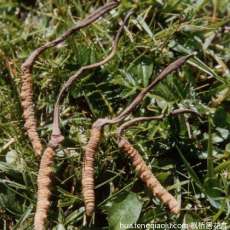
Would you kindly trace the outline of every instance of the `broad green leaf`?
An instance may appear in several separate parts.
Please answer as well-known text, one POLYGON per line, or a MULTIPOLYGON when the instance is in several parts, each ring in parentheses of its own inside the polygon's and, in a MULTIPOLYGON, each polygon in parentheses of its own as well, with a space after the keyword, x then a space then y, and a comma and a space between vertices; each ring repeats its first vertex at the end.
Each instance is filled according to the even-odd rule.
POLYGON ((154 38, 152 37, 154 36, 150 28, 147 24, 144 19, 140 14, 137 18, 137 20, 138 22, 145 31, 150 37, 150 38, 154 38))
POLYGON ((137 66, 138 70, 138 72, 137 70, 139 76, 142 76, 143 80, 143 84, 145 88, 148 85, 150 77, 152 76, 153 66, 153 64, 145 63, 144 62, 142 63, 141 64, 137 66))
POLYGON ((221 196, 221 186, 217 177, 212 177, 214 178, 206 178, 204 182, 204 186, 206 191, 206 194, 211 198, 217 198, 221 196))
POLYGON ((122 227, 122 224, 127 225, 135 223, 138 219, 141 212, 143 202, 139 200, 137 195, 131 192, 126 195, 125 196, 121 195, 115 200, 107 203, 105 209, 107 213, 109 225, 109 229, 112 230, 122 230, 127 228, 122 227))
MULTIPOLYGON (((185 229, 194 229, 198 228, 198 224, 202 221, 201 220, 197 215, 193 214, 187 212, 184 216, 183 220, 183 224, 187 224, 185 225, 189 227, 187 228, 185 229)), ((205 230, 205 228, 201 228, 200 226, 199 230, 200 229, 203 230, 201 229, 205 230)))
POLYGON ((216 129, 220 135, 221 135, 223 139, 227 139, 229 135, 229 130, 228 129, 220 128, 216 128, 216 129))

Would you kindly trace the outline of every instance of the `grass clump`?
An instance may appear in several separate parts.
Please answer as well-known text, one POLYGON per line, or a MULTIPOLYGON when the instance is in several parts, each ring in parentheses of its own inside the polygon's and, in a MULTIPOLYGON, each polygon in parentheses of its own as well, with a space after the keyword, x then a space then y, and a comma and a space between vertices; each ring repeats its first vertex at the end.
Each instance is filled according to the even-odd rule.
MULTIPOLYGON (((47 144, 51 134, 54 103, 61 87, 71 74, 85 65, 92 64, 106 56, 111 47, 111 43, 125 12, 133 8, 136 14, 130 20, 113 59, 102 67, 93 70, 71 87, 64 100, 61 110, 61 129, 65 139, 56 154, 54 168, 54 186, 52 193, 47 229, 78 229, 84 225, 84 206, 81 193, 81 171, 84 148, 89 138, 89 131, 93 122, 101 117, 114 117, 123 110, 144 87, 169 63, 181 56, 196 53, 182 68, 157 85, 155 89, 148 93, 139 109, 133 112, 133 116, 137 117, 154 115, 177 108, 190 108, 203 115, 201 119, 193 119, 185 114, 178 117, 169 117, 163 120, 140 123, 126 132, 126 136, 140 152, 143 158, 156 174, 157 179, 182 203, 180 216, 170 215, 157 198, 150 196, 142 183, 136 179, 131 164, 118 148, 114 136, 116 130, 114 126, 105 128, 104 137, 95 159, 96 213, 89 226, 100 229, 119 229, 117 221, 127 208, 134 211, 126 218, 120 218, 125 223, 186 223, 199 222, 228 223, 230 211, 229 198, 229 185, 230 138, 229 91, 230 81, 229 32, 230 8, 228 0, 216 1, 177 1, 173 0, 161 1, 145 1, 139 3, 135 1, 121 1, 120 6, 95 23, 72 36, 54 48, 43 53, 33 65, 33 91, 39 135, 43 144, 47 144)), ((22 110, 19 96, 21 85, 20 66, 34 49, 57 37, 89 13, 104 4, 103 0, 84 3, 80 1, 30 1, 26 4, 22 1, 3 1, 0 6, 0 125, 1 129, 0 136, 0 225, 5 229, 32 229, 36 200, 38 163, 23 126, 22 110)))

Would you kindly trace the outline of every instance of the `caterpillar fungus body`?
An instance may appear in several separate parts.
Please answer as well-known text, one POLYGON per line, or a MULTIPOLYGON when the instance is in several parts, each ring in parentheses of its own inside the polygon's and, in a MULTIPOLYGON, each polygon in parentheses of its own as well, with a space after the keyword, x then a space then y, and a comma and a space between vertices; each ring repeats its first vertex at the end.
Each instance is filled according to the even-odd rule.
MULTIPOLYGON (((60 119, 60 103, 63 98, 64 92, 78 79, 87 71, 98 67, 106 63, 115 55, 117 48, 118 42, 123 30, 124 26, 132 12, 130 11, 126 16, 123 23, 118 30, 116 35, 113 41, 112 50, 105 58, 98 62, 84 66, 82 67, 65 82, 58 95, 54 108, 53 118, 52 133, 51 138, 49 142, 49 147, 45 151, 43 156, 42 154, 41 165, 38 177, 44 179, 38 179, 38 186, 37 209, 35 215, 35 226, 39 229, 43 229, 42 225, 44 225, 47 216, 49 205, 49 200, 50 192, 49 188, 51 184, 51 178, 49 172, 52 164, 54 151, 60 144, 64 138, 61 133, 59 121, 60 119), (43 206, 41 200, 45 201, 43 206), (50 154, 52 150, 52 158, 50 154), (47 158, 47 153, 50 157, 47 158)), ((101 128, 103 127, 103 123, 104 119, 99 119, 95 124, 91 132, 91 137, 89 143, 86 148, 85 166, 85 170, 83 170, 83 178, 86 178, 84 182, 83 180, 84 192, 87 205, 87 213, 92 213, 94 208, 94 192, 93 171, 94 155, 95 151, 100 139, 101 128), (89 179, 92 178, 92 180, 89 179)), ((100 12, 97 10, 98 14, 100 12)))
POLYGON ((22 80, 21 93, 20 93, 22 109, 23 109, 23 117, 25 122, 24 126, 27 131, 28 136, 31 142, 33 148, 37 156, 41 155, 42 149, 42 145, 37 130, 37 126, 35 117, 34 112, 34 105, 32 99, 33 92, 32 89, 32 77, 30 72, 25 69, 23 69, 22 80))
MULTIPOLYGON (((83 198, 85 203, 86 215, 87 217, 91 217, 93 213, 95 207, 94 184, 94 176, 93 178, 94 170, 94 156, 101 137, 101 132, 104 125, 109 124, 115 124, 120 122, 126 118, 141 102, 147 93, 160 82, 170 73, 176 70, 184 64, 192 55, 187 55, 182 57, 181 57, 167 66, 166 68, 162 70, 158 76, 134 98, 134 99, 119 115, 111 119, 98 119, 94 124, 91 131, 91 136, 89 141, 85 149, 85 154, 82 172, 82 188, 83 198)), ((165 196, 166 189, 163 195, 156 190, 162 187, 161 192, 164 189, 159 182, 155 185, 159 185, 155 189, 157 195, 162 199, 164 203, 170 202, 170 208, 174 213, 178 212, 179 208, 175 206, 176 200, 167 192, 168 196, 165 196), (169 197, 170 201, 166 202, 169 197)), ((150 170, 149 171, 152 176, 152 181, 156 181, 156 178, 152 174, 150 170)), ((142 165, 146 165, 141 157, 142 165)), ((162 117, 161 115, 156 119, 161 119, 162 117)), ((129 13, 126 17, 126 20, 129 16, 129 13)), ((149 167, 145 166, 146 170, 149 167)), ((143 118, 139 119, 143 120, 143 118)))
POLYGON ((37 199, 36 209, 34 221, 34 229, 37 230, 44 230, 45 228, 45 222, 47 218, 47 215, 50 204, 50 199, 51 193, 50 189, 52 182, 52 177, 51 179, 52 173, 52 168, 53 160, 55 153, 54 149, 51 147, 47 147, 44 152, 41 158, 40 166, 38 174, 37 183, 38 186, 37 199))
POLYGON ((146 185, 154 195, 160 199, 169 209, 171 213, 178 214, 180 211, 180 206, 176 199, 164 188, 153 174, 137 150, 133 147, 131 143, 128 142, 125 138, 121 137, 118 144, 120 149, 130 158, 135 169, 137 173, 140 178, 146 185))
POLYGON ((85 147, 85 153, 83 162, 82 175, 82 191, 83 197, 85 204, 85 208, 86 216, 90 218, 93 214, 95 207, 95 202, 94 181, 94 160, 96 151, 101 139, 102 129, 105 124, 106 124, 107 120, 108 119, 98 119, 93 125, 90 134, 90 138, 86 146, 85 147))
POLYGON ((101 6, 71 28, 66 31, 59 37, 53 40, 48 42, 34 50, 24 62, 21 67, 22 76, 21 77, 22 81, 20 97, 21 97, 21 103, 23 111, 23 115, 25 123, 24 125, 36 155, 41 155, 42 151, 42 145, 37 130, 37 124, 35 116, 33 100, 32 77, 32 70, 34 63, 43 52, 49 48, 56 46, 62 42, 75 32, 89 25, 94 22, 107 13, 119 5, 119 1, 114 0, 106 3, 105 5, 101 6))

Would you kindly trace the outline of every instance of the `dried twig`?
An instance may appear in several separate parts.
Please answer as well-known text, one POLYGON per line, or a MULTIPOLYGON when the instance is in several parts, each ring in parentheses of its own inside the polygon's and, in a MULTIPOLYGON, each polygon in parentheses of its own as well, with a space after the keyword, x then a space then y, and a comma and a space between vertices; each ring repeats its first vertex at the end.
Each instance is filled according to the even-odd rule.
POLYGON ((114 1, 109 2, 95 11, 83 20, 79 21, 77 25, 68 30, 58 38, 52 41, 50 41, 33 51, 31 54, 21 66, 22 78, 21 95, 21 102, 23 110, 23 116, 25 121, 25 125, 24 125, 29 137, 36 155, 40 155, 42 150, 42 146, 41 141, 37 132, 37 124, 34 112, 34 108, 32 97, 33 97, 32 84, 32 68, 34 63, 39 56, 47 49, 55 46, 62 42, 71 35, 75 32, 89 25, 108 12, 118 6, 119 2, 114 0, 114 1))
POLYGON ((85 151, 83 167, 82 172, 82 191, 85 204, 86 214, 88 218, 93 215, 95 204, 94 199, 95 201, 94 195, 94 179, 93 177, 94 173, 94 169, 93 165, 95 153, 100 141, 100 138, 95 139, 94 135, 97 131, 97 137, 101 136, 101 132, 103 131, 103 127, 108 124, 115 124, 120 122, 126 118, 141 102, 146 94, 155 86, 161 81, 170 73, 177 69, 186 62, 186 60, 192 55, 188 55, 180 58, 175 61, 167 66, 146 88, 144 88, 126 108, 124 111, 114 118, 110 119, 109 118, 99 119, 94 123, 91 130, 91 134, 90 141, 87 145, 85 151), (91 144, 93 147, 92 149, 91 144), (100 131, 100 136, 99 134, 100 131))

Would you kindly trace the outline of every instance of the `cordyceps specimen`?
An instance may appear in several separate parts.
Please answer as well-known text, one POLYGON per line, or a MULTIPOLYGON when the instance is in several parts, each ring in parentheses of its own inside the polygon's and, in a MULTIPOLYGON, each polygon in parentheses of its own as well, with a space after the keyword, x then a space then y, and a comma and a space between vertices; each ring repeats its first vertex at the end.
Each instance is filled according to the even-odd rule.
MULTIPOLYGON (((180 213, 180 205, 174 197, 164 188, 153 174, 151 170, 147 165, 140 154, 126 138, 122 135, 124 131, 125 130, 129 127, 137 123, 154 120, 162 120, 164 117, 163 113, 162 115, 149 117, 141 117, 135 118, 122 124, 118 129, 117 132, 117 139, 119 148, 131 159, 133 167, 134 167, 137 174, 147 187, 152 193, 154 195, 160 199, 162 203, 166 205, 169 209, 171 213, 176 214, 180 213)), ((184 113, 194 113, 199 116, 195 111, 187 109, 179 109, 172 111, 170 114, 175 116, 176 115, 184 113)))
POLYGON ((39 170, 37 182, 38 186, 37 201, 35 216, 34 222, 34 226, 35 230, 40 230, 44 229, 45 222, 50 204, 49 200, 51 195, 50 189, 52 180, 51 175, 53 159, 55 154, 55 150, 60 144, 64 138, 61 133, 59 125, 60 105, 61 101, 63 98, 64 94, 67 90, 75 81, 81 77, 90 70, 91 70, 105 64, 115 55, 120 37, 122 33, 124 27, 130 16, 133 13, 130 11, 126 16, 122 24, 118 30, 116 35, 113 41, 111 53, 102 60, 96 63, 88 65, 82 67, 73 75, 66 81, 60 91, 56 101, 53 115, 53 119, 52 134, 48 146, 45 150, 41 158, 41 162, 39 170))
POLYGON ((113 9, 118 6, 119 2, 117 1, 111 1, 106 4, 93 12, 84 19, 78 22, 79 23, 65 32, 59 37, 52 41, 50 41, 38 48, 34 50, 22 65, 21 67, 22 77, 22 83, 20 96, 21 98, 21 103, 23 110, 23 116, 25 121, 25 125, 24 125, 36 155, 41 155, 42 149, 42 145, 37 130, 37 124, 34 111, 33 97, 32 80, 32 72, 33 64, 44 51, 49 48, 56 46, 67 38, 75 32, 89 25, 101 17, 105 14, 113 9))
POLYGON ((120 122, 126 118, 141 102, 147 93, 160 82, 170 73, 176 70, 186 62, 188 58, 193 55, 188 55, 180 58, 175 61, 167 66, 147 87, 142 90, 126 108, 117 117, 110 119, 109 118, 99 119, 93 123, 91 130, 91 135, 88 143, 85 148, 85 152, 84 157, 82 173, 82 191, 85 207, 86 215, 88 218, 92 216, 95 208, 95 204, 94 181, 94 159, 96 151, 101 139, 101 134, 105 125, 110 124, 115 124, 120 122))
POLYGON ((37 230, 43 230, 44 228, 45 221, 47 217, 48 210, 50 205, 50 199, 49 201, 51 194, 50 188, 52 181, 52 168, 53 160, 55 153, 54 149, 51 147, 47 147, 44 152, 41 159, 40 166, 38 174, 37 183, 38 187, 37 196, 37 200, 35 216, 34 225, 34 229, 37 230))

